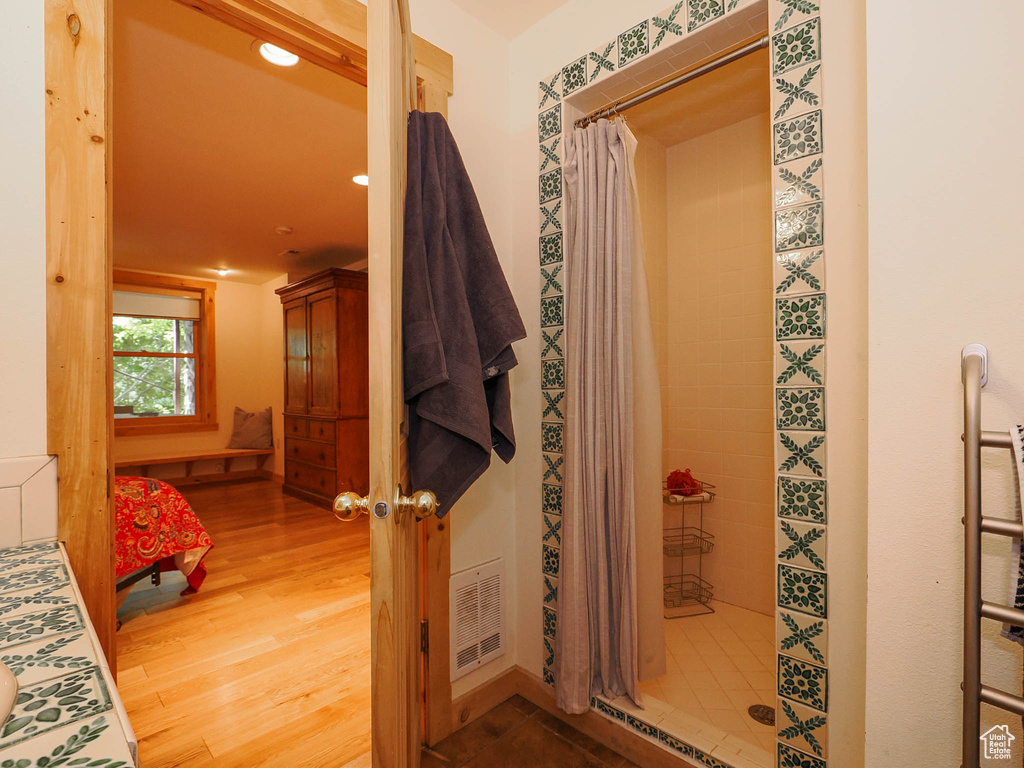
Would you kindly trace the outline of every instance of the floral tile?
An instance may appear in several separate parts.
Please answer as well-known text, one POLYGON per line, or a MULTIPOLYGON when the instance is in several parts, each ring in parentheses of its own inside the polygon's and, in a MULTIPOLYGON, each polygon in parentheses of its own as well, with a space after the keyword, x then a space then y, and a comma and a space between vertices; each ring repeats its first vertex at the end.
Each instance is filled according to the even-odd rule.
POLYGON ((564 357, 563 343, 564 329, 562 328, 541 329, 542 352, 541 355, 542 359, 558 357, 564 357))
POLYGON ((587 59, 588 83, 594 83, 615 72, 615 50, 617 41, 613 39, 589 53, 587 59))
POLYGON ((540 205, 541 234, 553 234, 558 233, 560 240, 562 229, 562 200, 558 199, 549 203, 540 205))
POLYGON ((776 385, 825 385, 825 343, 818 341, 787 341, 776 343, 775 357, 776 385))
POLYGON ((561 454, 546 453, 542 453, 543 469, 543 481, 546 483, 554 483, 561 484, 563 481, 563 466, 564 458, 561 454))
POLYGON ((826 437, 824 433, 778 432, 778 441, 777 457, 779 461, 778 472, 806 476, 823 477, 826 457, 826 437))
POLYGON ((543 668, 543 682, 548 685, 553 687, 555 684, 555 679, 552 670, 548 668, 543 668))
POLYGON ((556 263, 540 267, 541 283, 541 296, 560 295, 564 293, 563 284, 563 277, 564 263, 556 263))
POLYGON ((599 698, 595 700, 594 705, 598 711, 624 723, 626 722, 626 716, 624 712, 610 704, 599 698))
POLYGON ((562 515, 562 510, 563 490, 561 485, 542 484, 542 509, 545 514, 554 515, 562 515))
POLYGON ((650 19, 652 31, 657 30, 651 45, 651 51, 658 49, 662 44, 671 45, 675 38, 684 36, 686 32, 684 27, 685 19, 680 15, 686 5, 686 0, 681 0, 661 16, 656 16, 650 19))
POLYGON ((58 552, 58 547, 57 543, 48 541, 33 544, 7 548, 0 550, 0 561, 6 561, 28 557, 35 555, 41 552, 48 553, 53 553, 58 552))
POLYGON ((557 546, 561 547, 561 536, 562 516, 542 515, 543 525, 542 541, 557 546))
POLYGON ((58 584, 9 592, 0 595, 0 618, 18 615, 31 612, 37 612, 42 609, 76 604, 76 597, 73 589, 69 583, 58 584))
POLYGON ((64 566, 58 564, 35 570, 13 571, 0 576, 0 594, 5 594, 13 591, 59 584, 68 583, 67 571, 64 566))
POLYGON ((712 21, 725 15, 725 0, 687 0, 687 30, 690 32, 712 21))
POLYGON ((827 618, 827 574, 792 567, 781 563, 778 567, 778 606, 821 618, 827 618))
POLYGON ((546 637, 553 638, 556 636, 557 616, 556 612, 547 606, 543 606, 543 635, 546 637))
POLYGON ((544 142, 553 137, 562 134, 562 114, 561 105, 556 105, 540 113, 538 120, 538 134, 540 142, 544 142))
POLYGON ((819 12, 819 5, 811 0, 772 0, 771 15, 776 19, 772 29, 776 31, 781 30, 792 21, 799 22, 809 16, 819 12))
POLYGON ((823 291, 825 286, 825 261, 823 248, 803 251, 791 251, 787 253, 776 254, 774 262, 775 288, 775 295, 791 295, 823 291))
POLYGON ((828 738, 827 715, 798 703, 779 698, 777 702, 776 713, 776 725, 778 738, 794 747, 821 758, 827 758, 828 738))
POLYGON ((823 151, 822 130, 822 113, 820 109, 809 113, 775 123, 773 127, 773 140, 774 164, 778 165, 793 160, 818 154, 823 151))
POLYGON ((693 747, 677 738, 663 731, 659 731, 659 739, 661 743, 687 757, 694 757, 694 752, 693 747))
POLYGON ((543 665, 546 669, 554 666, 554 651, 553 644, 550 639, 545 637, 543 638, 544 652, 544 661, 543 665))
POLYGON ((542 450, 546 452, 555 452, 560 453, 564 452, 564 443, 563 436, 564 428, 562 424, 554 423, 542 423, 542 436, 541 440, 542 450))
POLYGON ((0 579, 7 575, 18 571, 35 570, 45 567, 62 565, 63 561, 59 552, 55 549, 50 548, 30 551, 18 557, 0 559, 0 579))
POLYGON ((0 619, 0 649, 50 637, 56 635, 81 629, 85 626, 80 609, 73 604, 64 607, 30 613, 22 613, 16 616, 0 619))
POLYGON ((558 579, 544 574, 543 579, 544 586, 543 603, 546 605, 557 608, 558 592, 558 579))
POLYGON ((778 691, 781 696, 805 704, 823 712, 827 711, 828 689, 828 670, 822 667, 780 655, 778 659, 778 691))
POLYGON ((822 200, 822 157, 811 159, 802 159, 787 163, 776 167, 773 179, 774 201, 776 208, 822 200))
POLYGON ((626 714, 626 721, 629 726, 640 733, 651 738, 658 739, 659 735, 658 729, 654 726, 647 723, 632 715, 626 714))
POLYGON ((811 388, 776 388, 776 425, 778 429, 824 431, 825 427, 825 391, 823 387, 811 388))
POLYGON ((775 252, 782 252, 806 248, 820 247, 823 243, 823 206, 821 202, 775 211, 775 252))
POLYGON ((709 768, 733 768, 730 765, 698 749, 694 749, 694 755, 700 764, 709 768))
POLYGON ((583 56, 567 65, 561 69, 563 89, 563 96, 567 96, 583 87, 587 84, 587 57, 583 56))
POLYGON ((813 294, 803 296, 776 298, 775 307, 776 337, 777 341, 785 341, 805 339, 815 340, 824 338, 826 318, 825 294, 813 294))
POLYGON ((563 262, 563 237, 561 231, 543 236, 539 240, 539 244, 540 264, 545 265, 563 262))
POLYGON ((18 679, 19 685, 23 687, 76 670, 93 666, 96 662, 95 653, 90 639, 84 631, 36 640, 0 651, 0 663, 5 664, 18 679))
POLYGON ((100 766, 104 768, 134 768, 135 764, 118 721, 112 714, 105 714, 95 718, 54 729, 41 736, 24 741, 8 748, 0 748, 0 766, 7 768, 23 768, 64 765, 85 767, 100 766))
POLYGON ((621 68, 648 54, 650 49, 649 44, 649 24, 646 20, 618 35, 618 67, 621 68))
POLYGON ((824 571, 826 567, 827 551, 827 531, 825 526, 803 522, 779 519, 777 530, 777 560, 794 565, 824 571))
POLYGON ((778 750, 778 757, 777 764, 778 768, 826 768, 826 762, 823 760, 798 751, 784 743, 780 742, 777 744, 778 750))
POLYGON ((777 75, 803 65, 817 61, 821 58, 820 35, 820 17, 815 17, 805 22, 779 32, 772 37, 772 74, 777 75))
POLYGON ((564 402, 565 394, 564 390, 544 390, 542 393, 542 419, 554 421, 564 421, 564 402))
POLYGON ((546 108, 550 109, 552 105, 558 105, 561 101, 561 80, 562 72, 560 71, 555 73, 550 77, 539 82, 539 95, 538 112, 546 108))
POLYGON ((542 570, 543 574, 557 577, 559 573, 559 567, 560 553, 558 549, 547 545, 543 545, 542 550, 542 570))
POLYGON ((549 359, 547 360, 542 360, 542 389, 564 389, 566 372, 564 359, 549 359))
POLYGON ((826 666, 828 649, 827 620, 787 611, 779 610, 777 614, 777 634, 779 650, 790 656, 826 666))
POLYGON ((822 88, 821 63, 816 63, 773 78, 771 98, 772 97, 773 120, 792 117, 822 105, 822 88))
POLYGON ((0 731, 0 749, 37 736, 67 724, 96 715, 111 709, 111 700, 99 667, 93 667, 23 688, 19 691, 14 710, 0 731))
POLYGON ((562 165, 562 156, 560 147, 562 137, 559 135, 539 144, 539 172, 543 173, 545 171, 562 165))
POLYGON ((541 299, 541 326, 546 328, 562 326, 564 324, 563 309, 563 296, 555 296, 553 297, 546 297, 541 299))
POLYGON ((804 479, 780 476, 778 480, 778 513, 780 517, 815 522, 823 524, 827 522, 827 493, 825 480, 804 479))
POLYGON ((539 175, 539 198, 541 203, 545 203, 562 197, 562 171, 560 167, 539 175))

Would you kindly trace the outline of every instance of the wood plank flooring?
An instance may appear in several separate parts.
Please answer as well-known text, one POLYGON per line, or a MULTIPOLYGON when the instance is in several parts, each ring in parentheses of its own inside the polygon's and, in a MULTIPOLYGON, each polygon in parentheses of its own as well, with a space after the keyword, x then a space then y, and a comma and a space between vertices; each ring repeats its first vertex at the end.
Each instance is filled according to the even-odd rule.
POLYGON ((166 580, 161 589, 136 587, 119 612, 124 624, 118 635, 118 686, 140 744, 140 757, 145 768, 193 767, 242 768, 274 767, 333 768, 369 766, 370 716, 369 530, 367 520, 341 524, 327 511, 284 495, 278 483, 259 481, 182 488, 216 544, 206 559, 208 578, 198 594, 179 598, 183 582, 166 580))

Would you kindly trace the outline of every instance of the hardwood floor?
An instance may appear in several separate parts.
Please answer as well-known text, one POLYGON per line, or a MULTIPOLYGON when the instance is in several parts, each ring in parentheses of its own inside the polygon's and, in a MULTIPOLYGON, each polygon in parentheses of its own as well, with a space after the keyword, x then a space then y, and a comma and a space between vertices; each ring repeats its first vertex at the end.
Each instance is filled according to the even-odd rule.
POLYGON ((311 768, 368 768, 370 739, 369 610, 369 532, 367 520, 340 524, 328 511, 284 495, 276 482, 262 481, 182 488, 216 545, 206 558, 208 578, 198 594, 179 598, 182 581, 133 592, 118 613, 124 623, 118 635, 118 686, 139 741, 141 761, 146 768, 188 767, 249 768, 280 766, 311 768))

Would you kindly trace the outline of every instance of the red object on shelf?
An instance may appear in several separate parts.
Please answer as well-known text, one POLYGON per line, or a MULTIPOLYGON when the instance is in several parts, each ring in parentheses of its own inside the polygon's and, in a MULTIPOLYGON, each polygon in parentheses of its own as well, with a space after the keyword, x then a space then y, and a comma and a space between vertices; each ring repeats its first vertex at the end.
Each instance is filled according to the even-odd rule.
POLYGON ((703 489, 701 483, 693 477, 689 468, 684 471, 676 470, 670 473, 667 479, 667 488, 671 494, 687 496, 696 495, 702 493, 703 489))

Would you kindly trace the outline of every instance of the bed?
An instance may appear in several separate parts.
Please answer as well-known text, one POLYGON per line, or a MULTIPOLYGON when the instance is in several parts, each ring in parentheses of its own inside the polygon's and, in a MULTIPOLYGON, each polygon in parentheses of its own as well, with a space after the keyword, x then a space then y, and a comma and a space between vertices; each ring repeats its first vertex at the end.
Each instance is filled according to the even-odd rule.
POLYGON ((158 585, 160 573, 178 569, 186 577, 187 585, 181 595, 193 594, 200 588, 206 576, 204 558, 213 546, 213 542, 188 502, 179 491, 167 483, 150 478, 133 476, 115 476, 116 574, 119 603, 125 598, 130 587, 149 576, 158 585))

